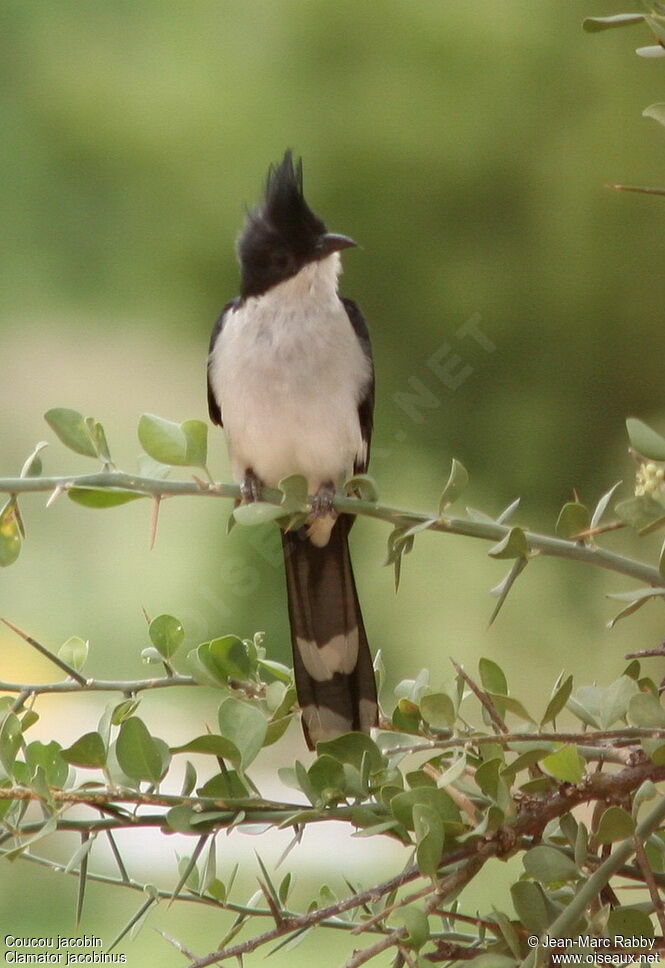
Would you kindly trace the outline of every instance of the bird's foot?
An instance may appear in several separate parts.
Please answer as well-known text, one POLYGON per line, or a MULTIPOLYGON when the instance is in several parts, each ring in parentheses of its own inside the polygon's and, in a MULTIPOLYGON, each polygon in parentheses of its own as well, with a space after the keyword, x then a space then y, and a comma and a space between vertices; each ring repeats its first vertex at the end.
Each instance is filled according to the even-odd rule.
POLYGON ((259 501, 263 485, 261 480, 257 476, 251 468, 247 468, 240 484, 241 499, 245 503, 251 503, 259 501))
POLYGON ((335 519, 338 515, 334 507, 335 487, 333 481, 327 481, 322 484, 317 491, 312 500, 312 505, 311 518, 319 518, 331 516, 335 519))

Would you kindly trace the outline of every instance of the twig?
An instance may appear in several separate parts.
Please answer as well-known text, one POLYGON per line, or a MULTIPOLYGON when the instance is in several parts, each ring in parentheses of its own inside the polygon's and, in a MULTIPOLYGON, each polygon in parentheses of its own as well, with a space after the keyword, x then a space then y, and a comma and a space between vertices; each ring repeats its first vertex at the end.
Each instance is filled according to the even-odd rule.
POLYGON ((466 683, 482 705, 486 710, 494 727, 498 733, 508 733, 507 728, 503 720, 498 713, 490 698, 474 681, 456 661, 450 658, 451 663, 454 667, 458 674, 466 683))
POLYGON ((131 695, 141 691, 176 686, 197 686, 201 685, 193 677, 177 674, 169 677, 135 680, 111 680, 91 679, 80 682, 63 681, 52 683, 25 684, 12 682, 0 681, 0 692, 6 692, 30 695, 53 693, 85 692, 94 691, 120 692, 124 694, 131 695))
MULTIPOLYGON (((87 686, 87 679, 80 674, 73 666, 63 660, 21 629, 5 618, 0 617, 0 621, 13 631, 42 655, 54 664, 82 686, 87 686)), ((21 691, 25 691, 25 685, 21 691)))
POLYGON ((665 728, 628 727, 621 730, 595 730, 591 733, 561 732, 523 732, 503 733, 499 735, 477 734, 462 735, 451 739, 429 740, 408 746, 398 746, 382 749, 385 755, 407 754, 492 743, 507 745, 520 742, 573 743, 591 748, 596 745, 594 741, 598 740, 598 748, 609 761, 613 747, 622 743, 626 746, 641 738, 665 738, 665 728), (610 744, 607 748, 602 743, 606 741, 610 744))
MULTIPOLYGON (((117 471, 104 471, 96 474, 58 477, 0 478, 0 493, 18 494, 51 491, 58 487, 65 489, 80 487, 122 490, 141 493, 150 496, 188 496, 236 499, 240 497, 239 486, 235 484, 215 483, 202 488, 198 482, 159 480, 117 471)), ((415 512, 339 494, 334 497, 335 508, 341 512, 381 519, 397 526, 409 526, 422 523, 430 530, 469 537, 498 543, 509 533, 511 527, 499 523, 451 517, 438 518, 436 514, 415 512)), ((524 531, 529 551, 555 557, 563 557, 619 573, 655 587, 665 587, 665 578, 657 568, 598 547, 534 532, 524 531)), ((284 496, 279 490, 263 488, 261 499, 278 505, 284 496)))

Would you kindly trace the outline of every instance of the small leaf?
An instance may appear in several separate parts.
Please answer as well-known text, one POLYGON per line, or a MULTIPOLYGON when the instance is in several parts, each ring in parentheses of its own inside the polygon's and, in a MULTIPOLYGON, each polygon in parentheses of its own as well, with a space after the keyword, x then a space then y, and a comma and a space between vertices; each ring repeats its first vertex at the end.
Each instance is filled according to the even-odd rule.
MULTIPOLYGON (((654 939, 654 928, 650 917, 645 911, 632 907, 617 907, 612 910, 609 915, 606 932, 611 937, 619 937, 623 940, 629 938, 645 938, 649 940, 654 939)), ((639 963, 639 955, 635 955, 635 963, 639 963)))
POLYGON ((376 483, 372 477, 366 474, 357 474, 346 481, 344 485, 344 491, 347 493, 355 493, 362 500, 374 503, 379 500, 379 493, 376 483))
POLYGON ((456 716, 454 705, 450 697, 444 693, 432 694, 423 697, 420 704, 420 712, 423 719, 426 722, 432 727, 438 729, 444 729, 451 728, 454 724, 456 716))
POLYGON ((184 434, 186 442, 186 448, 185 463, 189 466, 193 466, 205 469, 207 460, 207 437, 208 429, 205 423, 196 419, 191 419, 183 422, 180 427, 184 434))
POLYGON ((600 721, 602 729, 609 729, 617 720, 625 718, 631 697, 640 691, 638 685, 632 678, 624 675, 615 680, 604 692, 600 707, 600 721))
POLYGON ((607 844, 626 839, 634 833, 635 825, 631 815, 619 806, 614 805, 607 808, 601 816, 595 836, 596 840, 600 843, 607 844))
POLYGON ((442 818, 438 812, 430 806, 416 803, 413 807, 412 815, 416 840, 416 857, 418 868, 423 875, 436 879, 438 866, 441 861, 444 843, 444 830, 442 818))
POLYGON ((161 463, 181 466, 188 465, 188 439, 182 425, 151 414, 143 414, 139 420, 138 433, 140 443, 148 455, 161 463))
POLYGON ((149 636, 154 646, 165 659, 170 659, 181 645, 185 634, 181 622, 176 618, 168 614, 163 614, 154 618, 149 625, 149 636))
POLYGON ((37 477, 41 475, 42 471, 42 463, 40 454, 43 449, 48 446, 48 442, 42 441, 38 443, 33 451, 24 463, 20 473, 20 478, 33 477, 37 477))
POLYGON ((285 509, 280 505, 276 505, 265 502, 258 501, 250 503, 238 505, 233 512, 233 518, 239 524, 246 526, 255 526, 274 521, 285 516, 285 509))
POLYGON ((99 489, 83 487, 73 487, 67 489, 66 493, 70 500, 82 506, 94 509, 104 509, 120 506, 148 496, 139 492, 110 488, 99 489))
POLYGON ((453 458, 450 474, 439 501, 439 516, 443 515, 447 507, 454 503, 468 484, 469 480, 469 474, 461 463, 453 458))
POLYGON ((579 873, 573 861, 559 850, 546 845, 539 845, 525 852, 523 859, 524 868, 529 875, 539 882, 546 884, 554 884, 573 880, 579 878, 579 873))
POLYGON ((481 658, 479 662, 479 673, 483 686, 487 691, 504 696, 508 696, 508 687, 506 678, 502 669, 494 662, 487 658, 481 658))
POLYGON ((4 506, 0 512, 0 567, 9 566, 17 560, 21 550, 21 532, 18 517, 16 511, 16 502, 12 497, 4 506))
POLYGON ((513 527, 503 538, 488 551, 488 555, 496 559, 526 558, 528 554, 528 544, 523 530, 518 527, 513 527))
POLYGON ((510 889, 511 895, 516 914, 528 932, 533 935, 538 936, 544 933, 552 919, 542 887, 534 882, 524 880, 516 882, 510 889))
MULTIPOLYGON (((630 442, 634 450, 642 456, 654 460, 665 460, 665 439, 645 423, 636 418, 627 418, 626 425, 630 442)), ((646 108, 644 114, 652 118, 661 113, 660 109, 664 107, 663 105, 654 105, 650 108, 646 108), (653 110, 651 114, 646 113, 653 110)))
POLYGON ((639 23, 644 20, 644 16, 639 13, 627 13, 601 17, 589 17, 584 19, 583 24, 583 29, 588 32, 592 33, 639 23))
POLYGON ((62 660, 75 669, 80 672, 84 666, 89 650, 89 643, 76 636, 72 636, 64 642, 59 649, 57 654, 62 660))
POLYGON ((79 767, 90 768, 101 768, 106 764, 107 752, 101 735, 97 732, 89 732, 80 737, 69 747, 61 751, 62 758, 67 762, 79 767))
POLYGON ((565 503, 560 512, 556 525, 555 531, 558 536, 567 540, 571 539, 576 535, 588 529, 590 524, 590 517, 588 508, 578 501, 565 503))
POLYGON ((162 756, 155 740, 150 734, 142 720, 137 717, 131 717, 122 723, 116 744, 116 753, 119 764, 124 773, 131 778, 139 781, 144 780, 155 784, 159 781, 162 771, 162 756))
POLYGON ((44 416, 46 421, 61 441, 66 446, 80 455, 96 458, 98 454, 97 449, 92 439, 84 417, 77 411, 66 408, 53 408, 46 412, 44 416))
POLYGON ((540 760, 540 765, 543 770, 559 781, 574 784, 578 783, 583 779, 585 763, 578 753, 575 744, 567 744, 540 760))
POLYGON ((643 494, 625 500, 616 505, 615 511, 620 520, 635 530, 641 535, 645 535, 661 527, 665 521, 665 507, 658 501, 648 494, 643 494))
POLYGON ((368 735, 361 733, 355 732, 344 734, 329 741, 320 741, 317 745, 318 755, 327 754, 342 763, 348 764, 360 771, 364 757, 368 760, 370 772, 374 773, 386 767, 386 761, 378 748, 368 735))
POLYGON ((505 602, 510 591, 515 582, 528 563, 528 558, 523 558, 519 557, 514 560, 509 572, 501 582, 496 587, 491 590, 490 594, 498 596, 498 601, 489 619, 488 628, 493 624, 505 602))
POLYGON ((240 752, 242 769, 244 769, 253 761, 263 745, 267 731, 267 721, 264 715, 257 707, 246 702, 235 698, 228 698, 220 706, 218 716, 220 729, 220 733, 234 744, 240 752))
POLYGON ((213 734, 205 734, 191 740, 184 744, 170 748, 172 753, 180 753, 187 752, 212 755, 229 761, 235 766, 239 766, 241 760, 240 753, 235 744, 225 737, 213 734))
POLYGON ((17 716, 13 712, 9 712, 5 716, 0 726, 0 762, 7 774, 12 775, 16 756, 20 747, 22 735, 20 722, 17 716))
POLYGON ((415 906, 406 906, 400 908, 393 916, 393 921, 397 924, 403 925, 408 931, 404 940, 407 945, 416 949, 420 949, 429 938, 430 931, 428 918, 422 910, 415 906))
POLYGON ((569 675, 561 685, 553 694, 548 704, 544 715, 540 723, 541 728, 550 722, 554 720, 565 707, 571 694, 573 686, 573 676, 569 675))
POLYGON ((599 500, 593 513, 590 524, 590 529, 595 529, 599 524, 615 492, 622 482, 620 481, 612 486, 599 500))
POLYGON ((281 502, 282 513, 291 513, 306 512, 308 508, 308 488, 306 478, 301 475, 295 474, 284 478, 279 481, 278 488, 283 496, 281 502))
POLYGON ((627 718, 631 725, 644 728, 665 728, 665 713, 659 701, 652 694, 639 692, 631 697, 628 706, 627 718))
POLYGON ((136 699, 126 699, 115 706, 112 711, 110 722, 117 726, 133 715, 136 710, 140 705, 140 701, 136 699))

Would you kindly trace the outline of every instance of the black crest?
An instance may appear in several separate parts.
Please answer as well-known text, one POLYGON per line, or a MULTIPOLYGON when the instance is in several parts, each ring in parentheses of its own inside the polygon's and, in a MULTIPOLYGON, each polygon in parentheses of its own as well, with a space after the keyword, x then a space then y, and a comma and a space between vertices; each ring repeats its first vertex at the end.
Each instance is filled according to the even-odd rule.
POLYGON ((241 290, 243 296, 257 295, 295 274, 308 262, 318 257, 317 246, 326 231, 326 227, 322 220, 312 212, 304 198, 302 160, 294 161, 291 151, 287 150, 280 164, 271 166, 268 173, 263 203, 248 214, 246 223, 238 241, 237 248, 241 269, 241 290))

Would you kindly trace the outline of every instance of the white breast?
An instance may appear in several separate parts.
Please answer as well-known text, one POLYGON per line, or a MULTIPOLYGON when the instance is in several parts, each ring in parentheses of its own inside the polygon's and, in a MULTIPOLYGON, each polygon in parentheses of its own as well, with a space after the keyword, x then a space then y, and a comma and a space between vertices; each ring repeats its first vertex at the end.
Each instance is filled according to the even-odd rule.
POLYGON ((296 276, 275 287, 262 296, 247 299, 238 309, 229 311, 210 358, 210 382, 220 407, 235 479, 239 480, 250 467, 267 486, 275 486, 281 478, 295 473, 306 476, 311 494, 325 481, 339 482, 352 472, 354 461, 364 452, 357 409, 370 381, 370 367, 335 289, 340 257, 336 253, 324 260, 307 266, 296 276))

